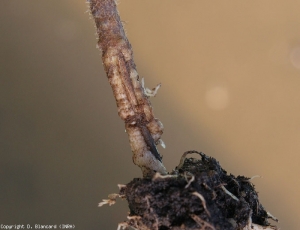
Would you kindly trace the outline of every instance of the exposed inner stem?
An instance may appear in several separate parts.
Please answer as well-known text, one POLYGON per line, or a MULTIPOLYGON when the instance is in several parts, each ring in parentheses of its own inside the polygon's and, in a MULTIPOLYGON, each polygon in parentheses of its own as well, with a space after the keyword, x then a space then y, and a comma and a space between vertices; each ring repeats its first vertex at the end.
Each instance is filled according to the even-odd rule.
POLYGON ((88 0, 91 13, 95 21, 98 37, 98 47, 102 53, 103 64, 110 84, 111 85, 118 109, 118 114, 125 123, 125 128, 128 135, 130 144, 133 154, 133 162, 141 168, 144 177, 151 177, 157 172, 163 175, 167 174, 160 155, 156 147, 157 144, 162 143, 161 138, 163 131, 163 125, 158 119, 154 117, 153 111, 150 102, 148 98, 151 94, 155 95, 158 87, 152 92, 145 88, 137 72, 133 57, 132 49, 124 31, 117 9, 116 4, 114 0, 88 0))

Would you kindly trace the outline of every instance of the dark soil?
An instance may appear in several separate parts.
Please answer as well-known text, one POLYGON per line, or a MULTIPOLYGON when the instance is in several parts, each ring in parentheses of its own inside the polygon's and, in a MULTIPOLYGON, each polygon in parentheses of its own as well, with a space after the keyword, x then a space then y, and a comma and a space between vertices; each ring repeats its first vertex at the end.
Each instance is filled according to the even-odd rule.
POLYGON ((130 212, 127 225, 140 230, 176 230, 183 229, 190 230, 195 229, 202 230, 230 230, 243 229, 249 222, 249 218, 252 217, 252 222, 264 226, 268 226, 268 214, 260 203, 254 187, 249 178, 242 176, 238 176, 228 175, 226 171, 222 168, 217 160, 200 152, 201 159, 189 158, 185 158, 186 154, 198 152, 194 151, 190 151, 185 153, 180 165, 168 176, 161 176, 157 174, 151 179, 134 179, 120 190, 120 195, 128 200, 130 212))

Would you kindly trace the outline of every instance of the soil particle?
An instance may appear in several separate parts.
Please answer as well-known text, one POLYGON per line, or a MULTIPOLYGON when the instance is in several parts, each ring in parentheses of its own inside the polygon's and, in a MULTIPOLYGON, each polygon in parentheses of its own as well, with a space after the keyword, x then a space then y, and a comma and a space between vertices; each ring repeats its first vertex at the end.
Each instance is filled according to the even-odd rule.
POLYGON ((228 175, 216 159, 207 156, 203 153, 194 151, 185 152, 180 164, 170 175, 164 176, 157 174, 151 179, 142 179, 138 178, 134 179, 120 190, 120 195, 126 198, 128 202, 130 211, 129 218, 126 224, 134 229, 144 230, 177 230, 182 229, 191 230, 195 229, 200 230, 230 230, 243 229, 249 222, 252 217, 252 222, 264 226, 268 226, 268 214, 260 203, 256 192, 254 186, 248 177, 228 175), (189 158, 185 158, 188 153, 199 153, 202 159, 189 158))

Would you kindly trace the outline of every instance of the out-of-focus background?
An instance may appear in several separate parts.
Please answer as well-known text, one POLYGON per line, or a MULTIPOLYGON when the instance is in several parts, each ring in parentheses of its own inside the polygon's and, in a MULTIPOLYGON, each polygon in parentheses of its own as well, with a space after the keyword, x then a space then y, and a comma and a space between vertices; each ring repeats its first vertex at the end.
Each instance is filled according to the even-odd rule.
MULTIPOLYGON (((155 114, 165 125, 163 139, 168 147, 164 150, 159 148, 166 166, 170 172, 178 163, 183 151, 195 149, 215 157, 230 174, 250 176, 259 175, 263 177, 254 179, 262 204, 274 215, 280 219, 280 229, 299 230, 300 156, 300 2, 296 0, 232 1, 164 0, 141 1, 137 0, 122 0, 119 5, 119 10, 134 51, 135 59, 140 76, 145 77, 146 85, 150 88, 161 82, 162 86, 157 96, 152 99, 155 114)), ((141 177, 140 169, 133 165, 128 141, 123 122, 119 119, 114 99, 102 67, 100 54, 96 47, 94 23, 89 18, 85 1, 63 0, 42 1, 28 0, 1 0, 0 8, 0 224, 74 224, 77 229, 116 229, 118 223, 126 219, 128 208, 125 201, 120 200, 113 206, 97 207, 98 203, 110 193, 118 192, 117 184, 125 184, 135 177, 141 177)))

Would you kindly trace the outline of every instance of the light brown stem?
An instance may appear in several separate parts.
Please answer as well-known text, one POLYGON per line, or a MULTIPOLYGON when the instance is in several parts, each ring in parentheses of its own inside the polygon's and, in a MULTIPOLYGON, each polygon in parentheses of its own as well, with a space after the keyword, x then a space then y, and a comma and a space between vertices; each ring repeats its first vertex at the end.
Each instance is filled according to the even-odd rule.
POLYGON ((114 0, 89 0, 90 10, 96 24, 97 33, 99 38, 98 43, 98 47, 102 53, 102 57, 104 68, 113 91, 118 109, 118 114, 125 123, 125 128, 128 135, 130 144, 133 154, 133 162, 141 168, 144 177, 150 177, 156 172, 163 174, 167 173, 162 161, 161 157, 157 150, 156 145, 161 142, 161 136, 163 132, 163 124, 157 119, 154 116, 150 102, 148 98, 151 93, 145 89, 143 84, 137 72, 133 57, 132 49, 124 31, 117 9, 116 4, 114 0))

